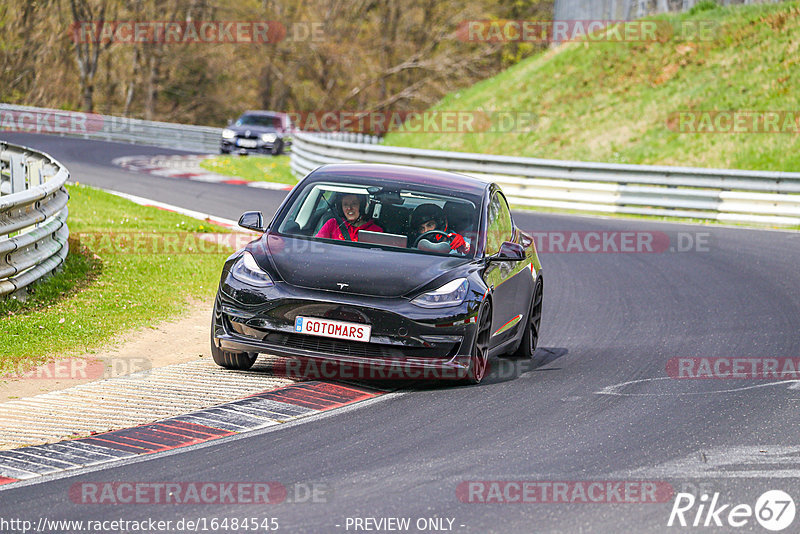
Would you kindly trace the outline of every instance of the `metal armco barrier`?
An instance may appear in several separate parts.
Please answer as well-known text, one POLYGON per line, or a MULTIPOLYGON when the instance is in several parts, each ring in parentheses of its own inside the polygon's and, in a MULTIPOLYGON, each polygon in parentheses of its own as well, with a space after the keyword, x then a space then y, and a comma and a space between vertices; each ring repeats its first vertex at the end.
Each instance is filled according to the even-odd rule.
POLYGON ((63 263, 68 253, 67 201, 69 197, 64 185, 69 177, 68 171, 58 162, 48 155, 25 147, 0 142, 0 296, 8 295, 18 291, 51 272, 63 263))
POLYGON ((219 150, 222 128, 151 121, 90 113, 75 112, 0 103, 0 131, 12 131, 51 134, 88 139, 146 145, 210 153, 217 153, 219 150))
POLYGON ((295 133, 293 137, 292 170, 301 177, 321 164, 350 161, 412 165, 457 172, 500 183, 512 203, 518 205, 590 212, 662 216, 777 225, 800 225, 800 173, 732 170, 680 167, 575 162, 420 149, 340 141, 332 134, 295 133))

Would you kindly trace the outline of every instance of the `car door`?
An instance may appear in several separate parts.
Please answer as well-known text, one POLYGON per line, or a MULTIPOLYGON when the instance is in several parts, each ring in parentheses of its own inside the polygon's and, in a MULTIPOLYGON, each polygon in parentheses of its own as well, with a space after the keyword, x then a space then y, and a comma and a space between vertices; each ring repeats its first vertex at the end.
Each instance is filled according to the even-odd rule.
MULTIPOLYGON (((492 339, 491 344, 495 346, 517 336, 523 317, 527 310, 521 304, 531 293, 532 282, 527 260, 521 261, 499 261, 489 263, 484 274, 485 282, 492 288, 493 298, 492 339)), ((488 208, 486 245, 485 252, 486 257, 496 254, 503 242, 516 240, 513 222, 508 204, 502 193, 495 190, 491 195, 488 208)))

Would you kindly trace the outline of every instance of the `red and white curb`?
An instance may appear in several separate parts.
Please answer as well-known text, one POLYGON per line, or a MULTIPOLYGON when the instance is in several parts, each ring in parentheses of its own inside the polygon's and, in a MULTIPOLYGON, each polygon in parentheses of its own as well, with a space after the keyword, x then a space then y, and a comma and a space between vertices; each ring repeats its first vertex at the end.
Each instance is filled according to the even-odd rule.
POLYGON ((171 178, 186 179, 210 183, 219 183, 245 186, 254 188, 276 190, 291 190, 292 186, 278 183, 242 180, 211 172, 201 167, 200 164, 203 160, 215 157, 214 155, 164 155, 160 156, 127 156, 114 159, 112 163, 127 170, 171 178))
POLYGON ((124 375, 104 378, 37 395, 10 400, 0 404, 0 449, 8 449, 54 442, 69 438, 81 437, 144 424, 225 403, 292 384, 297 380, 284 376, 276 376, 272 369, 276 358, 264 354, 249 371, 232 371, 220 368, 207 357, 179 364, 150 368, 147 357, 110 359, 103 362, 87 360, 60 360, 62 367, 56 367, 59 360, 45 366, 43 374, 36 374, 38 370, 18 379, 33 384, 54 374, 79 379, 92 378, 113 368, 135 371, 124 375))
POLYGON ((228 403, 152 423, 77 439, 7 451, 0 451, 0 485, 5 485, 46 475, 114 462, 136 456, 152 454, 211 441, 235 434, 242 433, 316 414, 379 396, 385 392, 355 386, 315 381, 295 383, 228 403))

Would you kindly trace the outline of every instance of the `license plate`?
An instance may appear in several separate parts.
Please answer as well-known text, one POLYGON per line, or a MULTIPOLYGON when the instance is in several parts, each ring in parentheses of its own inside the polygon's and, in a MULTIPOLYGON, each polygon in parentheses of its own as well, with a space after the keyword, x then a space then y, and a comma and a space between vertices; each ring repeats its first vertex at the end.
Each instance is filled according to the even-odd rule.
POLYGON ((239 146, 247 148, 254 148, 258 145, 256 140, 242 139, 238 139, 237 142, 237 146, 239 146))
POLYGON ((369 342, 371 331, 371 325, 336 321, 326 319, 298 316, 295 321, 295 332, 300 333, 325 337, 358 341, 369 342))

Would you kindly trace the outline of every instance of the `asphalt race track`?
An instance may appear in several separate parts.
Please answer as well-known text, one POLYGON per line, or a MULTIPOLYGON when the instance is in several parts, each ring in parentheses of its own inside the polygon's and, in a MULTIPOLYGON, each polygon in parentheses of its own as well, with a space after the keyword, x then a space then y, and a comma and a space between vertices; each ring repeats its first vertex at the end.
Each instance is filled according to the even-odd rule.
MULTIPOLYGON (((729 511, 737 504, 754 505, 765 490, 781 490, 800 499, 800 382, 774 379, 671 379, 667 363, 674 358, 800 358, 800 233, 658 223, 634 219, 611 220, 516 211, 517 224, 530 232, 653 232, 670 239, 670 245, 655 253, 621 252, 593 253, 540 252, 545 272, 543 335, 534 361, 492 362, 492 374, 478 387, 418 386, 303 422, 107 468, 0 490, 0 517, 27 519, 169 520, 236 517, 276 518, 282 532, 363 532, 377 523, 356 523, 355 519, 411 518, 408 532, 435 531, 436 523, 416 524, 422 518, 443 518, 439 532, 574 532, 765 531, 752 516, 739 529, 729 525, 729 511), (68 493, 74 484, 108 482, 276 481, 290 489, 288 502, 268 505, 226 504, 85 504, 72 502, 68 493), (648 482, 675 492, 655 503, 634 494, 625 504, 608 492, 597 502, 583 502, 571 492, 592 482, 648 482), (703 493, 729 506, 718 516, 724 527, 691 527, 667 526, 678 491, 696 494, 698 501, 684 516, 693 523, 703 493), (540 492, 558 482, 568 482, 571 498, 543 497, 551 502, 499 502, 516 498, 515 486, 487 481, 541 481, 540 492), (315 484, 318 503, 292 493, 315 484), (491 493, 456 491, 466 487, 508 490, 491 493), (474 502, 483 496, 495 502, 474 502)), ((285 192, 142 175, 112 167, 110 161, 118 156, 174 153, 164 149, 24 134, 3 134, 3 139, 44 150, 69 167, 74 181, 150 198, 231 219, 252 208, 272 215, 285 192)), ((797 531, 798 517, 788 531, 797 531)))

